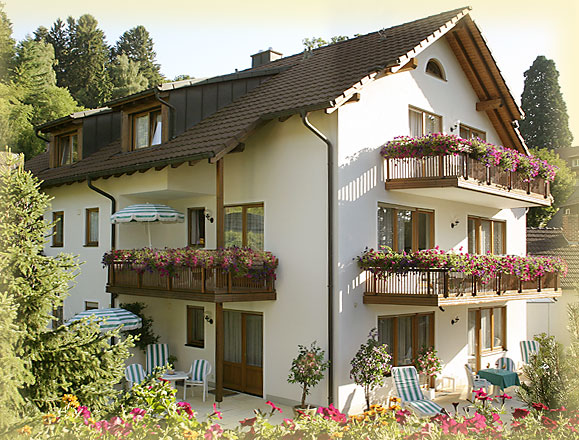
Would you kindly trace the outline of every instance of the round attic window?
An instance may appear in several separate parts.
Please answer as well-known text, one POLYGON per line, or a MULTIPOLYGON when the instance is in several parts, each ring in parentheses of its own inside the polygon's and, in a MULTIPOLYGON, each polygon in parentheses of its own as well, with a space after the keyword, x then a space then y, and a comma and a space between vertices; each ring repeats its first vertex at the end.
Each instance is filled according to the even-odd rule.
POLYGON ((426 67, 425 71, 430 74, 443 80, 446 80, 443 69, 441 65, 438 61, 434 59, 430 59, 427 64, 426 67))

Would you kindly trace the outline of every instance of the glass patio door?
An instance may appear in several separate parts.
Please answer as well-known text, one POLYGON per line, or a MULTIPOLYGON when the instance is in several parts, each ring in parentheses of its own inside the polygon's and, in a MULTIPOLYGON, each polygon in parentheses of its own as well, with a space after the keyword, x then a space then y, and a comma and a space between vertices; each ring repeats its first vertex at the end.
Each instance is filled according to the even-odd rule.
POLYGON ((247 393, 261 396, 263 392, 263 318, 261 314, 232 311, 224 311, 224 387, 247 393))

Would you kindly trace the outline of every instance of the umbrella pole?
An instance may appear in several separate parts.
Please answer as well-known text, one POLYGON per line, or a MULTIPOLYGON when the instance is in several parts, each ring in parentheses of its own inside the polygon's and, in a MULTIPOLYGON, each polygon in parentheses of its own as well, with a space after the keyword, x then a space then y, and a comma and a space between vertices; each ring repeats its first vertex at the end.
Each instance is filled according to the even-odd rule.
POLYGON ((149 248, 153 248, 152 247, 151 235, 149 222, 146 222, 146 227, 148 235, 149 247, 149 248))

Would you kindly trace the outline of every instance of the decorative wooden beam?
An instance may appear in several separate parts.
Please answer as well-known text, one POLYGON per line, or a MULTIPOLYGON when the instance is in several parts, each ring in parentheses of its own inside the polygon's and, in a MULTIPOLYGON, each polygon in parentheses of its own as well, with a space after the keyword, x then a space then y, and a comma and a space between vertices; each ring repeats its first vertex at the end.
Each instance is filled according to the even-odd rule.
POLYGON ((217 249, 225 247, 224 213, 224 163, 223 165, 224 159, 222 158, 216 162, 216 217, 217 239, 217 249))
POLYGON ((399 73, 416 69, 418 66, 418 62, 416 57, 414 57, 409 59, 409 61, 405 64, 401 66, 396 66, 391 68, 390 71, 393 73, 399 73))
POLYGON ((502 98, 498 98, 494 99, 491 99, 477 102, 476 105, 476 110, 479 111, 484 111, 491 110, 499 108, 503 106, 504 102, 502 98))
POLYGON ((192 160, 188 162, 188 163, 189 166, 193 166, 197 164, 197 163, 201 161, 199 160, 192 160))

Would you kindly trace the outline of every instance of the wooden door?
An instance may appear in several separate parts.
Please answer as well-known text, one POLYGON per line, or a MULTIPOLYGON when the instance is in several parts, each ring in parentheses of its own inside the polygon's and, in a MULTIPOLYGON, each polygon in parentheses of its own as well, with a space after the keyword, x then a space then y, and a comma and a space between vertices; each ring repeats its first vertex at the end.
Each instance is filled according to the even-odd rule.
POLYGON ((224 332, 225 336, 224 359, 224 387, 251 394, 262 396, 263 392, 263 318, 261 314, 232 311, 224 311, 224 332))

